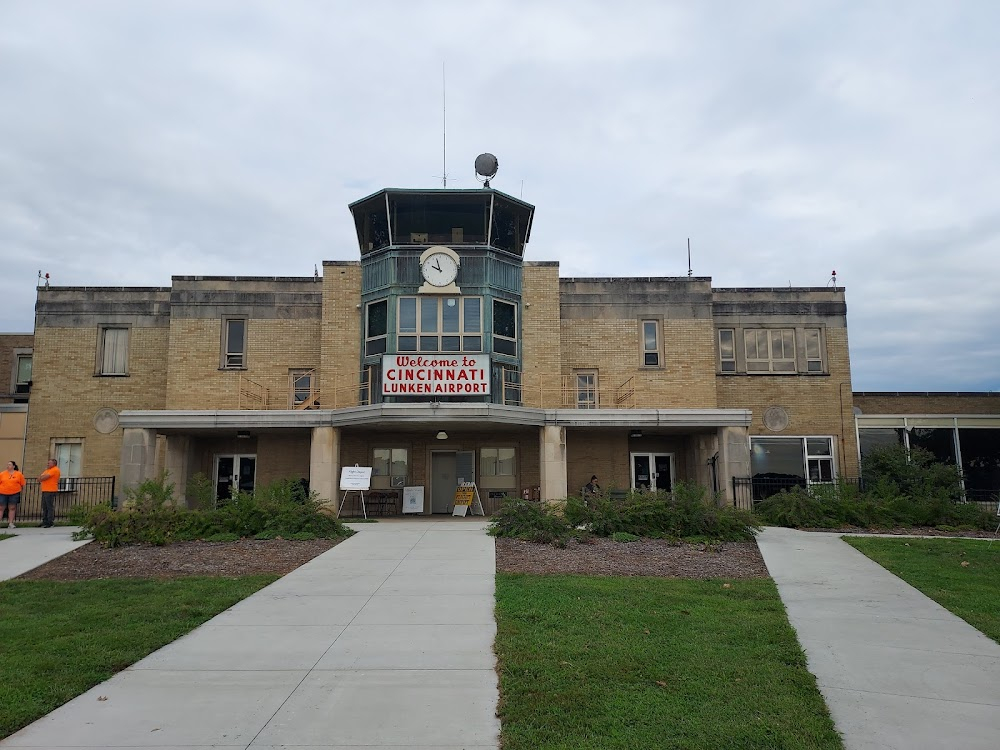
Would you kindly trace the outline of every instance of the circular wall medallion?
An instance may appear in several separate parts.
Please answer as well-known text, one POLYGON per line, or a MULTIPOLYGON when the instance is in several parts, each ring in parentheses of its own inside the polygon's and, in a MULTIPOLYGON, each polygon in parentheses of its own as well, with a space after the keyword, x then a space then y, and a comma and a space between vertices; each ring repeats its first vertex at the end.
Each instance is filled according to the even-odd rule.
POLYGON ((94 420, 94 426, 97 432, 104 434, 108 434, 114 432, 117 428, 119 424, 118 413, 112 408, 106 407, 98 410, 95 415, 94 420))
POLYGON ((787 412, 782 407, 774 406, 769 408, 764 412, 763 419, 764 424, 770 431, 779 432, 788 427, 789 419, 787 412))

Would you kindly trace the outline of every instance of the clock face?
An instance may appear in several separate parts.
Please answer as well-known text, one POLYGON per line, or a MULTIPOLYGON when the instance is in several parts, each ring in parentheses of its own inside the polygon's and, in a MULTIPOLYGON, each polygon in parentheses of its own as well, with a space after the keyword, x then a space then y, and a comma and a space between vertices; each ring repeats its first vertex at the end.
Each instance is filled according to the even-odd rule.
POLYGON ((436 286, 445 286, 454 282, 457 277, 458 269, 458 263, 448 254, 441 252, 428 255, 421 266, 421 271, 424 278, 429 284, 436 286))

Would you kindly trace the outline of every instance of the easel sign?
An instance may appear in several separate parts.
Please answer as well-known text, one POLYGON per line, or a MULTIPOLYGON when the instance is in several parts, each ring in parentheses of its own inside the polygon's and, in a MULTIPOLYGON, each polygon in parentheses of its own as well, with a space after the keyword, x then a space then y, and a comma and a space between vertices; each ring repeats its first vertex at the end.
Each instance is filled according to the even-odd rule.
POLYGON ((485 516, 478 489, 474 482, 463 482, 456 488, 454 505, 453 516, 465 517, 467 514, 485 516))
POLYGON ((342 467, 339 489, 344 492, 337 516, 340 516, 349 492, 358 492, 360 496, 363 515, 367 521, 367 515, 364 497, 364 492, 370 490, 372 467, 361 467, 356 465, 352 467, 342 467))

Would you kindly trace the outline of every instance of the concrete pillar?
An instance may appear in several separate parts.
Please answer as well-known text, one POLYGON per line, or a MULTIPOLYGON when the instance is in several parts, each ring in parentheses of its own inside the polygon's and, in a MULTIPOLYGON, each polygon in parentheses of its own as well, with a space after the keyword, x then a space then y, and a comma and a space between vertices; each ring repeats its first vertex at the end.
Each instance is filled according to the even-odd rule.
POLYGON ((551 426, 540 427, 540 499, 545 501, 562 500, 567 497, 567 481, 566 434, 565 427, 551 426))
POLYGON ((722 491, 727 504, 732 505, 734 501, 732 477, 750 477, 749 431, 747 427, 720 427, 718 431, 719 453, 719 459, 717 463, 717 472, 722 491))
POLYGON ((151 429, 133 428, 124 428, 123 433, 121 453, 121 482, 122 500, 126 489, 135 487, 144 481, 155 477, 156 443, 156 431, 151 429))
POLYGON ((339 477, 340 429, 331 427, 317 427, 312 430, 310 449, 310 473, 309 478, 310 490, 319 496, 319 500, 336 512, 339 504, 338 499, 339 477))
MULTIPOLYGON (((708 497, 713 492, 712 478, 712 460, 718 449, 718 439, 717 434, 705 433, 691 435, 690 442, 693 462, 691 479, 698 484, 706 488, 708 497)), ((716 479, 720 483, 718 489, 722 492, 721 480, 716 479)))
POLYGON ((188 507, 186 492, 187 486, 190 477, 191 439, 188 435, 166 435, 165 467, 168 481, 174 484, 174 491, 175 505, 179 507, 188 507))

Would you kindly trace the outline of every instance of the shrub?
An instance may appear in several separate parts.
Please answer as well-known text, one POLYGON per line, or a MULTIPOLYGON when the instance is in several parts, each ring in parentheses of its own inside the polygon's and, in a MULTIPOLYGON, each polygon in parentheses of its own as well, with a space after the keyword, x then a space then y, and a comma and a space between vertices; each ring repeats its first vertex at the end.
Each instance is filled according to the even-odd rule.
POLYGON ((191 510, 173 506, 173 486, 162 476, 154 480, 149 480, 126 492, 126 508, 116 512, 107 504, 79 513, 80 538, 92 537, 100 543, 110 547, 141 543, 161 545, 177 541, 198 539, 227 540, 249 537, 272 539, 279 537, 295 539, 336 538, 354 533, 325 509, 314 494, 304 492, 299 480, 283 480, 259 487, 254 493, 237 492, 217 508, 205 510, 191 510))
POLYGON ((565 516, 546 503, 524 500, 520 498, 511 497, 503 499, 497 512, 492 515, 488 533, 497 537, 515 538, 538 543, 552 543, 563 547, 572 536, 573 529, 565 516))
POLYGON ((616 532, 611 535, 612 540, 623 543, 638 541, 641 537, 627 532, 616 532))

